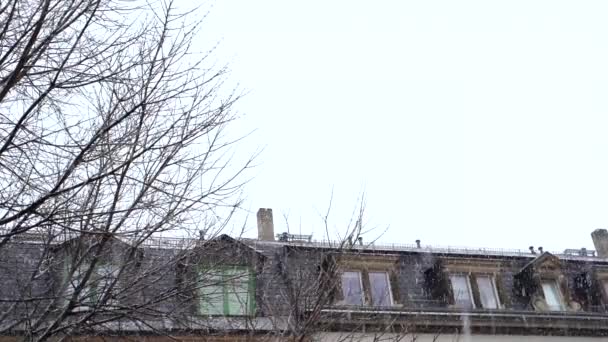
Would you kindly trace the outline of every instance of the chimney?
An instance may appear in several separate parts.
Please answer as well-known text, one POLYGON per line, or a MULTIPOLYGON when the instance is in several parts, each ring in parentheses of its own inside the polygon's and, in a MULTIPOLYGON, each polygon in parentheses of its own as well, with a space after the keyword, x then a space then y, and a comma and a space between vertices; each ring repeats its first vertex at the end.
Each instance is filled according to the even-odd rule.
POLYGON ((417 247, 417 248, 421 248, 421 240, 417 239, 418 240, 415 240, 417 247))
POLYGON ((601 258, 608 258, 608 230, 604 229, 595 229, 591 234, 594 245, 597 252, 597 256, 601 258))
POLYGON ((535 249, 534 251, 534 246, 530 246, 529 249, 531 253, 532 254, 536 254, 535 249))
POLYGON ((261 208, 257 212, 258 240, 269 241, 274 241, 274 230, 272 209, 268 208, 269 209, 261 208))
POLYGON ((538 248, 538 249, 541 255, 542 254, 544 253, 543 247, 541 246, 539 247, 538 248))

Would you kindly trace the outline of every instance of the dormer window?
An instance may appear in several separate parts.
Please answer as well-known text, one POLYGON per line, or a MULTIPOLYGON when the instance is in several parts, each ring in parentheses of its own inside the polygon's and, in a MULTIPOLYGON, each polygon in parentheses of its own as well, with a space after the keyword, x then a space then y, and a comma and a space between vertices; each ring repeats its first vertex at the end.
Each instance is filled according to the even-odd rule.
POLYGON ((466 308, 473 308, 474 306, 473 297, 470 282, 468 276, 463 274, 451 274, 450 277, 454 299, 454 302, 457 307, 466 308))
POLYGON ((499 309, 501 306, 494 276, 490 274, 450 274, 450 280, 452 288, 453 300, 455 306, 461 308, 468 308, 499 309))
POLYGON ((262 272, 265 256, 249 246, 226 235, 222 234, 210 240, 199 240, 188 258, 184 259, 184 263, 178 264, 179 268, 177 275, 178 287, 183 291, 194 297, 195 302, 190 309, 192 314, 206 316, 247 316, 252 317, 256 315, 257 306, 256 299, 263 294, 257 287, 257 276, 262 272))
POLYGON ((255 277, 252 271, 249 267, 239 266, 227 266, 223 267, 204 268, 200 270, 197 281, 199 304, 199 313, 203 315, 242 316, 250 316, 254 314, 255 310, 255 277))
POLYGON ((488 309, 497 309, 501 307, 495 278, 493 275, 476 275, 477 288, 478 287, 481 306, 488 309))
POLYGON ((608 298, 608 279, 602 279, 601 282, 602 287, 604 291, 605 296, 608 298))
POLYGON ((459 308, 467 310, 474 309, 481 309, 494 310, 508 308, 510 304, 509 298, 506 294, 501 276, 504 266, 502 260, 475 257, 465 258, 439 257, 433 266, 425 271, 425 290, 430 299, 435 300, 447 307, 459 308))
POLYGON ((341 287, 343 300, 342 303, 348 305, 355 305, 360 306, 365 304, 377 307, 387 307, 393 305, 393 300, 390 282, 390 277, 388 272, 378 271, 367 271, 343 271, 341 274, 341 287), (363 286, 365 281, 367 286, 363 286))
POLYGON ((66 303, 70 301, 76 290, 80 285, 81 289, 74 305, 75 311, 79 311, 89 307, 93 307, 99 305, 103 299, 106 305, 114 303, 115 300, 110 292, 115 284, 118 273, 118 268, 111 264, 102 263, 95 266, 85 284, 82 283, 91 266, 86 264, 75 270, 71 278, 66 268, 66 281, 68 282, 65 295, 66 303))
POLYGON ((396 264, 397 258, 393 256, 361 255, 352 254, 354 255, 340 255, 339 260, 334 260, 337 264, 338 269, 337 278, 338 283, 335 289, 334 296, 334 304, 341 305, 381 307, 391 307, 399 302, 396 285, 396 264))
POLYGON ((374 306, 386 307, 393 305, 392 292, 390 286, 390 281, 388 272, 369 272, 370 288, 372 304, 374 306))
POLYGON ((342 293, 344 300, 344 304, 351 305, 363 305, 364 300, 363 291, 363 287, 361 277, 361 272, 355 271, 346 271, 341 273, 342 293))
POLYGON ((514 276, 516 290, 522 298, 528 300, 532 307, 538 311, 576 311, 581 310, 584 297, 581 293, 587 291, 588 285, 584 285, 585 282, 581 275, 571 278, 572 283, 569 284, 568 278, 563 274, 561 261, 555 256, 548 252, 545 252, 529 262, 514 276))
POLYGON ((543 280, 541 283, 544 296, 547 306, 550 311, 563 311, 565 308, 563 298, 556 280, 543 280))

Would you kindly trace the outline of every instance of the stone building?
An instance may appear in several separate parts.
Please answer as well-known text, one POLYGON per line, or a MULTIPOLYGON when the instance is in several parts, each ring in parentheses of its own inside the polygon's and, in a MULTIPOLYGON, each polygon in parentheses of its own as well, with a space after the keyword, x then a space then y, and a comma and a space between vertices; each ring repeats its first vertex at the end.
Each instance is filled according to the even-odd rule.
POLYGON ((367 244, 359 238, 340 242, 314 241, 309 237, 275 233, 270 208, 258 211, 258 239, 237 239, 224 235, 209 239, 183 240, 146 240, 145 244, 135 246, 113 236, 79 236, 47 243, 41 237, 15 238, 0 251, 0 341, 15 341, 38 338, 104 341, 140 340, 145 341, 295 341, 608 341, 608 231, 600 228, 591 234, 596 250, 574 249, 557 253, 545 251, 540 247, 523 250, 444 248, 421 245, 389 245, 367 244), (99 238, 108 241, 93 258, 84 254, 99 245, 99 238))

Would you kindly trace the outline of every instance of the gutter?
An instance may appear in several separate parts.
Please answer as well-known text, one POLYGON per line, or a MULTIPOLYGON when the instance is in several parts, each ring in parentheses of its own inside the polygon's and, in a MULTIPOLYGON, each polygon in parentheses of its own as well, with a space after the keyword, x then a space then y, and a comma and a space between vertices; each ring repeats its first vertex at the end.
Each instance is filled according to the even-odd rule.
POLYGON ((534 314, 530 315, 529 313, 485 313, 463 312, 428 311, 396 311, 376 310, 362 311, 343 309, 322 309, 322 313, 356 314, 373 314, 396 315, 436 316, 453 317, 479 317, 498 318, 502 317, 507 318, 516 318, 529 319, 540 318, 553 319, 590 320, 597 320, 608 321, 608 316, 602 315, 574 315, 552 314, 534 314))

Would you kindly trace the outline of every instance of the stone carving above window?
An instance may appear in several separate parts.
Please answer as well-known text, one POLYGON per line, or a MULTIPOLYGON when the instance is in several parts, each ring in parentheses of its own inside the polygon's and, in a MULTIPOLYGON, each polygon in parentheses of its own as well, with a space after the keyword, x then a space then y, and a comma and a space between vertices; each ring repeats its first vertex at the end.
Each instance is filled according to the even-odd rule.
POLYGON ((581 303, 575 300, 572 296, 569 286, 569 280, 563 273, 561 262, 558 258, 550 253, 545 252, 526 264, 515 276, 517 287, 521 296, 529 299, 530 304, 536 311, 578 311, 582 309, 581 303))

